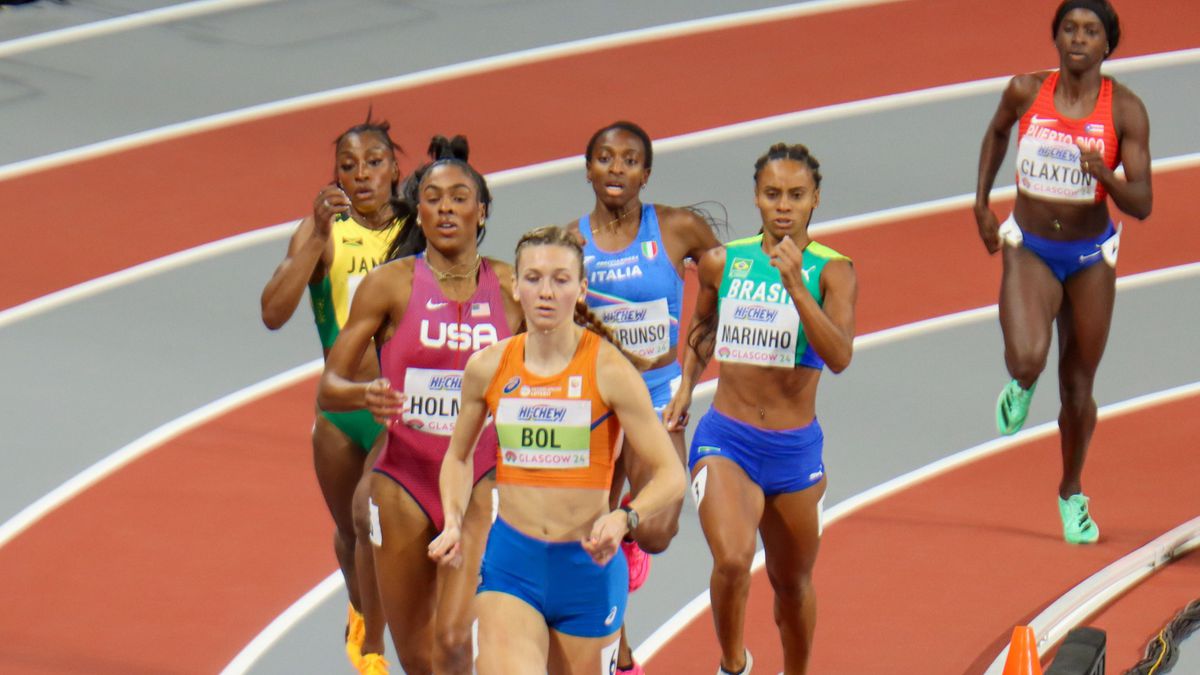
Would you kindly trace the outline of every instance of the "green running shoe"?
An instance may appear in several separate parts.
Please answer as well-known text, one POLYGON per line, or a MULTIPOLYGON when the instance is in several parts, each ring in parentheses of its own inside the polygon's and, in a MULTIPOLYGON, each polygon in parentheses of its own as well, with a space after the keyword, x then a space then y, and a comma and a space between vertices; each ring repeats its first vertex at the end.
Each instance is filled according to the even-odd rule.
POLYGON ((1015 379, 1007 384, 1000 394, 997 402, 996 417, 998 432, 1003 435, 1012 435, 1021 429, 1026 419, 1034 392, 1037 385, 1036 381, 1028 390, 1023 389, 1015 379))
POLYGON ((1066 542, 1073 544, 1093 544, 1099 539, 1099 526, 1091 519, 1088 509, 1089 499, 1082 494, 1075 494, 1064 500, 1059 496, 1058 505, 1063 527, 1063 535, 1066 542))

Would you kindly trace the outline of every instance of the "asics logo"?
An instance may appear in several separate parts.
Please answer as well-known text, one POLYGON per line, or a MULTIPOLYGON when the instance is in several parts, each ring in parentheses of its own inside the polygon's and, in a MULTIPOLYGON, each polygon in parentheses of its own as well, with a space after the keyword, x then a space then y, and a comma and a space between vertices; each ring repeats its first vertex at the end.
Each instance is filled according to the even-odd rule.
POLYGON ((432 299, 428 299, 426 305, 426 309, 431 311, 439 309, 447 305, 447 302, 436 302, 432 299))
POLYGON ((608 626, 612 624, 615 620, 618 608, 617 606, 613 606, 604 621, 604 625, 608 626))

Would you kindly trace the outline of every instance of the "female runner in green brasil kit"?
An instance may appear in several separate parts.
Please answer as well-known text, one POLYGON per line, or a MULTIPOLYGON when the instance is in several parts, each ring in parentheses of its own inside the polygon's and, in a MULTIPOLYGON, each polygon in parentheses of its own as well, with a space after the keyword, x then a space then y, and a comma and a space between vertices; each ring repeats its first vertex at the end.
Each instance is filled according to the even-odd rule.
MULTIPOLYGON (((261 296, 262 320, 273 331, 284 325, 291 318, 308 286, 316 324, 326 357, 347 317, 354 292, 367 271, 384 261, 389 245, 403 227, 410 208, 398 195, 399 173, 389 123, 368 121, 350 128, 335 140, 335 181, 318 192, 311 215, 302 220, 290 242, 286 256, 264 288, 261 296)), ((368 541, 369 521, 366 477, 382 444, 382 428, 365 409, 341 414, 319 411, 312 432, 314 466, 320 487, 335 524, 334 548, 350 599, 346 635, 346 654, 357 669, 364 653, 382 655, 385 622, 375 579, 372 550, 368 541)), ((357 367, 359 379, 374 379, 380 372, 374 349, 370 351, 357 367)))
POLYGON ((713 618, 722 653, 718 674, 748 673, 753 662, 744 644, 745 612, 757 534, 762 536, 784 656, 784 672, 793 675, 806 672, 816 618, 815 597, 811 576, 821 533, 821 502, 826 484, 822 454, 823 434, 814 414, 817 387, 824 364, 836 373, 846 369, 852 357, 857 280, 849 259, 809 239, 807 226, 819 201, 820 165, 804 145, 775 144, 755 164, 755 197, 762 221, 762 233, 707 252, 699 263, 700 285, 683 367, 683 384, 663 415, 672 420, 690 406, 692 389, 713 352, 722 364, 712 407, 697 425, 689 457, 693 495, 714 561, 710 582, 713 618))

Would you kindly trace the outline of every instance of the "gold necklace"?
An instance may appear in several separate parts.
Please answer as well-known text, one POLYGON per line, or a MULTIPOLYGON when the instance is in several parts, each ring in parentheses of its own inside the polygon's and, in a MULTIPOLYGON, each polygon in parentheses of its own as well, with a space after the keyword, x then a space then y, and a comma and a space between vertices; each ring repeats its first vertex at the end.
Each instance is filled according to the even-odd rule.
POLYGON ((462 266, 467 263, 462 263, 453 265, 444 272, 436 269, 432 264, 431 260, 426 255, 426 263, 435 276, 438 282, 473 278, 481 265, 481 258, 477 253, 470 269, 465 272, 459 273, 454 272, 455 269, 462 266))
POLYGON ((627 210, 617 213, 617 217, 609 221, 606 225, 599 227, 592 225, 591 229, 593 233, 597 233, 604 228, 612 228, 615 232, 614 223, 618 227, 624 217, 633 210, 632 206, 631 204, 627 210))

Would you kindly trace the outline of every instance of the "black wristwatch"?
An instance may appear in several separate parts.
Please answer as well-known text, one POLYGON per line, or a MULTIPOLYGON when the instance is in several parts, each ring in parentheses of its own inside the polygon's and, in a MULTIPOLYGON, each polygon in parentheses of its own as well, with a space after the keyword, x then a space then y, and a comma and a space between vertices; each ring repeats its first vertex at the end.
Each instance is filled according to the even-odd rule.
POLYGON ((627 523, 628 531, 632 533, 637 528, 639 521, 639 515, 636 510, 627 505, 623 505, 618 508, 626 513, 627 517, 627 523))

